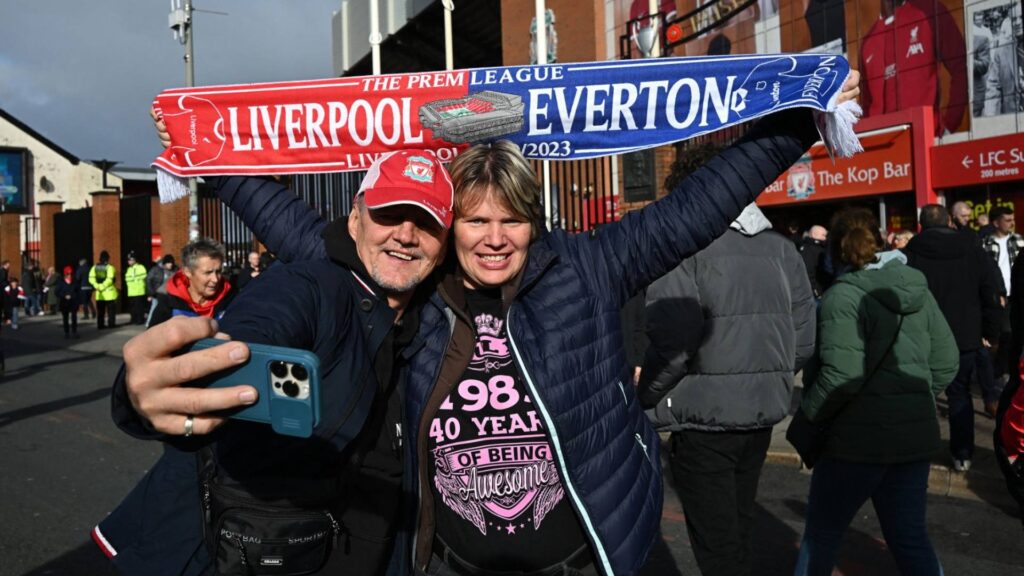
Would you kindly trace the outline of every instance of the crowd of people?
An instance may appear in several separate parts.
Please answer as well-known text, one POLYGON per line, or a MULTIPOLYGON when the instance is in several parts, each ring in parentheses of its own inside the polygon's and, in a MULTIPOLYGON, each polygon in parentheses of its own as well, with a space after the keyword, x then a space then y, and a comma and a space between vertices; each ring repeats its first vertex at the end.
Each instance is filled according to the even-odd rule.
MULTIPOLYGON (((174 255, 165 255, 147 269, 133 251, 126 254, 127 267, 121 276, 111 263, 109 253, 103 249, 93 265, 84 257, 74 266, 70 264, 63 266, 59 273, 57 267, 51 266, 43 274, 37 260, 27 258, 20 279, 10 273, 11 263, 6 260, 0 265, 0 316, 5 327, 16 330, 20 327, 19 319, 51 315, 61 315, 64 339, 79 339, 79 319, 95 319, 97 330, 117 328, 117 314, 120 310, 123 290, 124 307, 130 314, 129 324, 148 326, 163 320, 167 306, 157 310, 162 300, 169 298, 168 287, 178 269, 174 255)), ((251 251, 243 268, 236 271, 237 282, 235 291, 257 276, 275 261, 271 253, 251 251)), ((225 250, 221 245, 218 249, 218 279, 225 265, 225 250)))
MULTIPOLYGON (((123 573, 235 574, 283 564, 303 574, 496 575, 558 576, 635 574, 643 567, 657 536, 664 494, 657 431, 671 431, 670 460, 697 562, 703 574, 752 574, 751 519, 772 428, 790 413, 795 374, 803 369, 804 396, 798 415, 809 422, 817 447, 805 459, 815 466, 796 574, 831 574, 843 532, 862 503, 872 498, 891 551, 905 574, 942 574, 924 523, 929 458, 941 448, 935 398, 964 370, 964 344, 999 341, 988 329, 996 312, 958 335, 932 282, 927 250, 913 251, 927 229, 900 249, 887 250, 871 212, 845 209, 798 246, 776 233, 752 200, 819 137, 806 110, 776 112, 689 176, 673 182, 670 195, 590 235, 544 230, 537 175, 513 143, 473 146, 446 168, 429 151, 407 150, 381 155, 366 175, 348 218, 327 223, 280 183, 245 177, 210 177, 216 193, 285 264, 238 277, 238 295, 221 273, 222 248, 207 239, 186 246, 182 270, 156 269, 167 293, 151 314, 151 327, 124 346, 125 365, 113 385, 113 419, 128 435, 163 442, 164 454, 117 509, 92 530, 97 545, 123 573), (317 354, 321 367, 320 419, 309 440, 276 435, 268 426, 227 418, 228 411, 255 404, 260 391, 249 385, 202 389, 189 382, 248 361, 247 342, 303 348, 317 354), (628 358, 621 310, 638 293, 647 349, 628 358), (183 354, 188 343, 223 332, 236 341, 183 354)), ((970 240, 979 284, 994 281, 998 263, 970 240)), ((994 309, 999 294, 979 289, 979 308, 994 309)), ((856 73, 841 97, 856 97, 856 73)), ((970 455, 954 453, 964 470, 970 455)))

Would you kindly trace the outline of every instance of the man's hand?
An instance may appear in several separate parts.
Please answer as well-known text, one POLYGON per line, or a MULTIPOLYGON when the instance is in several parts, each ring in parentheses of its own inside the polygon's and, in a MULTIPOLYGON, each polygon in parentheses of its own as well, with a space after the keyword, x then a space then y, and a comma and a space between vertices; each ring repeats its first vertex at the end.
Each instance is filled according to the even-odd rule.
POLYGON ((154 122, 154 126, 163 148, 168 149, 171 145, 171 139, 167 129, 166 125, 161 116, 157 113, 155 109, 151 108, 150 115, 154 122))
POLYGON ((218 334, 216 321, 206 318, 175 317, 134 337, 124 346, 123 353, 126 369, 125 378, 129 396, 135 410, 158 431, 173 435, 184 435, 186 426, 185 422, 188 415, 194 418, 192 433, 197 435, 209 433, 224 422, 225 418, 211 413, 256 403, 257 391, 251 386, 206 389, 182 387, 183 384, 245 362, 249 357, 248 347, 243 343, 230 343, 173 357, 172 353, 199 339, 217 336, 227 339, 226 335, 218 334))
MULTIPOLYGON (((860 92, 859 84, 860 82, 860 75, 858 71, 854 69, 851 69, 850 74, 843 86, 837 100, 837 103, 842 103, 850 100, 854 100, 859 96, 860 92)), ((169 145, 169 135, 168 137, 168 147, 169 145)))

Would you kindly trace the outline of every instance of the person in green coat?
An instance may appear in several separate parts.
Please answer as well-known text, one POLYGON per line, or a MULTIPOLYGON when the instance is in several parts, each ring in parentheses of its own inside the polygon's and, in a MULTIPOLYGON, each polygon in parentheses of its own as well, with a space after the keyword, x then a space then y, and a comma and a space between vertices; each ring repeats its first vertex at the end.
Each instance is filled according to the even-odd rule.
POLYGON ((805 370, 805 391, 801 409, 811 422, 827 425, 825 449, 812 474, 805 529, 795 574, 831 575, 843 534, 855 514, 870 497, 887 541, 902 574, 935 575, 943 573, 925 528, 926 494, 930 459, 941 447, 935 399, 958 374, 959 354, 954 338, 921 272, 905 265, 906 257, 898 250, 876 254, 882 245, 874 215, 866 209, 849 209, 834 216, 829 251, 843 273, 823 296, 819 317, 817 361, 805 370))

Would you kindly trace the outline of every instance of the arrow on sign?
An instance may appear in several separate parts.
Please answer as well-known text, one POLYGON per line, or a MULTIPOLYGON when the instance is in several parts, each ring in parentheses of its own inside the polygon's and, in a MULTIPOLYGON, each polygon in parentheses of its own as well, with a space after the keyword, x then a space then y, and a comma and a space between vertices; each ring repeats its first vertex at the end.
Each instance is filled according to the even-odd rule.
POLYGON ((962 165, 963 165, 965 169, 969 169, 971 164, 973 163, 969 155, 965 155, 963 159, 962 160, 962 165))

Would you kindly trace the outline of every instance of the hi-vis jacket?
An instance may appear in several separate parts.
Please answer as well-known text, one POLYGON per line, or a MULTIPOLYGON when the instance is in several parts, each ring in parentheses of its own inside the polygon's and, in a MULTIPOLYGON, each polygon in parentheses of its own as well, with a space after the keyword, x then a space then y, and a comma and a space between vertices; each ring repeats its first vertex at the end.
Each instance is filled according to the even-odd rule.
POLYGON ((118 290, 115 281, 118 273, 113 265, 100 263, 91 267, 89 274, 89 282, 95 290, 95 297, 97 301, 113 301, 118 299, 118 290))
POLYGON ((147 270, 141 264, 137 263, 128 267, 125 273, 125 285, 128 297, 146 296, 146 282, 147 270))

